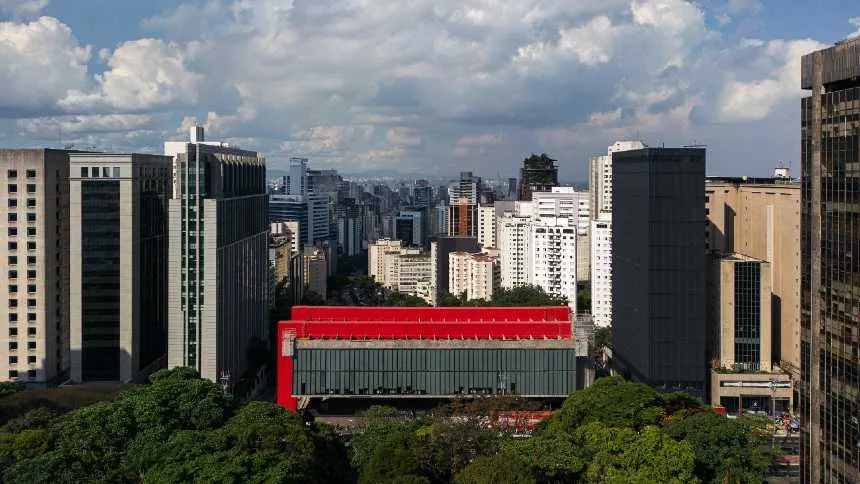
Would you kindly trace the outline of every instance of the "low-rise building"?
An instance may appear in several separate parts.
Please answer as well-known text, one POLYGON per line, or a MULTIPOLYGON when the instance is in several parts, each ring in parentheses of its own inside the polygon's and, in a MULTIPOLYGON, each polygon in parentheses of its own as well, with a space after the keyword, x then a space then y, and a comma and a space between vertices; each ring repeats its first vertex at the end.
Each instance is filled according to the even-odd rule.
POLYGON ((499 257, 483 253, 452 252, 449 256, 449 292, 454 295, 465 295, 467 300, 491 300, 494 293, 500 288, 501 278, 499 257))

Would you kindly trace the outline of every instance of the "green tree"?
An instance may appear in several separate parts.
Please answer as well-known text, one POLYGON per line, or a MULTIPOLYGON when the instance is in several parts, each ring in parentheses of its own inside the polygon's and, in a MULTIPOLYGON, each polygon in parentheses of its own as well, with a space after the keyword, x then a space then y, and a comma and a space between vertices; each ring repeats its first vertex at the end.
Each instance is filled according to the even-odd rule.
POLYGON ((492 299, 492 306, 565 306, 569 303, 566 298, 547 294, 540 286, 524 285, 508 289, 502 289, 494 293, 492 299))
POLYGON ((25 388, 23 384, 19 382, 0 382, 0 397, 3 397, 14 394, 21 391, 25 388))
POLYGON ((586 289, 578 292, 577 295, 577 310, 590 313, 591 307, 591 295, 590 290, 586 289))
POLYGON ((595 330, 594 337, 595 341, 594 342, 596 348, 611 347, 612 341, 612 329, 610 325, 606 327, 600 327, 595 330))
POLYGON ((529 469, 528 462, 508 455, 480 456, 473 461, 461 472, 456 475, 454 482, 458 484, 495 484, 499 483, 514 484, 535 484, 539 482, 529 469))

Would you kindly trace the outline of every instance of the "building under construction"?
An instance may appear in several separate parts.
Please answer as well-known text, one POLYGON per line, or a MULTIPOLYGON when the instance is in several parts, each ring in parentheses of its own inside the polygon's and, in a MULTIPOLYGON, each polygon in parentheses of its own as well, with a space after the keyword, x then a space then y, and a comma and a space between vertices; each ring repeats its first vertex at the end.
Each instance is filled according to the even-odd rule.
POLYGON ((299 306, 293 309, 292 319, 279 324, 279 347, 277 389, 277 400, 280 405, 293 410, 306 407, 315 401, 345 400, 370 402, 400 400, 444 401, 452 398, 486 395, 515 395, 536 399, 561 401, 577 388, 577 357, 572 333, 571 315, 569 307, 472 308, 318 307, 299 306))

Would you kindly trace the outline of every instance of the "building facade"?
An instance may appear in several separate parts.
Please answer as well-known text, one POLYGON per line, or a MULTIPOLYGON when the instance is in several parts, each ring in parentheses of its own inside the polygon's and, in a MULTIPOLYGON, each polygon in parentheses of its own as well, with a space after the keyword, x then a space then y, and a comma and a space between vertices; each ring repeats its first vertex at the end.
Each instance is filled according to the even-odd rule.
POLYGON ((576 314, 577 286, 577 259, 576 252, 577 230, 575 224, 570 218, 562 217, 541 217, 530 223, 530 246, 531 254, 529 258, 531 265, 530 273, 531 277, 530 283, 543 289, 547 294, 566 298, 575 315, 576 314))
POLYGON ((393 232, 394 237, 399 240, 405 245, 412 246, 424 246, 423 219, 423 212, 415 211, 400 211, 393 221, 394 225, 393 232))
POLYGON ((589 183, 589 192, 591 199, 590 203, 591 219, 597 219, 600 213, 611 213, 613 208, 612 201, 613 192, 612 169, 612 154, 617 152, 642 149, 648 147, 640 141, 617 141, 607 148, 607 155, 592 156, 590 164, 589 183))
POLYGON ((558 186, 558 168, 555 162, 558 161, 550 158, 545 154, 539 155, 533 155, 523 160, 523 165, 520 169, 519 185, 518 190, 518 200, 525 201, 532 200, 532 194, 535 192, 550 191, 552 187, 558 186))
POLYGON ((476 253, 480 251, 479 245, 476 237, 440 237, 431 242, 430 254, 431 272, 431 304, 438 304, 441 297, 450 292, 449 283, 449 254, 453 252, 459 252, 476 253))
POLYGON ((590 259, 591 269, 590 285, 591 293, 591 311, 594 326, 607 327, 612 325, 612 226, 611 213, 604 213, 600 219, 592 221, 590 239, 590 249, 591 255, 590 259))
POLYGON ((168 329, 168 367, 187 366, 197 369, 203 378, 234 384, 249 369, 248 350, 256 341, 265 342, 268 338, 268 241, 269 231, 265 160, 256 153, 217 142, 205 142, 202 128, 193 128, 190 142, 165 142, 165 153, 173 158, 174 194, 169 202, 168 329))
POLYGON ((860 156, 858 150, 860 139, 856 122, 860 108, 860 36, 805 56, 801 63, 801 87, 812 92, 801 101, 802 221, 801 332, 801 469, 803 482, 860 482, 860 307, 860 259, 853 255, 860 252, 860 156))
POLYGON ((662 388, 683 390, 704 398, 707 354, 706 342, 704 212, 705 150, 697 148, 647 148, 613 153, 612 272, 613 362, 617 369, 640 381, 662 388))
POLYGON ((168 237, 167 204, 172 192, 172 158, 165 156, 133 154, 71 153, 70 158, 70 340, 71 357, 70 379, 75 382, 96 380, 131 381, 166 354, 167 320, 167 263, 168 237))
POLYGON ((531 218, 508 214, 499 219, 499 248, 502 254, 501 265, 501 284, 503 288, 508 289, 532 283, 531 272, 532 267, 531 260, 532 251, 531 246, 532 241, 531 230, 531 218))
POLYGON ((477 237, 479 245, 483 248, 497 247, 496 232, 496 208, 492 205, 480 205, 478 208, 478 228, 477 237))
POLYGON ((0 380, 40 385, 56 381, 68 371, 70 363, 69 342, 69 151, 42 149, 5 150, 0 150, 0 179, 4 183, 1 189, 6 199, 0 206, 0 247, 5 256, 0 259, 0 290, 5 296, 0 308, 0 332, 3 336, 3 344, 0 348, 0 380))
POLYGON ((327 254, 323 249, 314 247, 307 247, 303 256, 304 274, 304 284, 306 291, 314 293, 324 299, 327 297, 327 289, 328 269, 327 254))
POLYGON ((491 300, 494 294, 500 287, 500 266, 499 257, 483 253, 451 252, 449 256, 449 292, 455 296, 465 295, 467 300, 491 300))

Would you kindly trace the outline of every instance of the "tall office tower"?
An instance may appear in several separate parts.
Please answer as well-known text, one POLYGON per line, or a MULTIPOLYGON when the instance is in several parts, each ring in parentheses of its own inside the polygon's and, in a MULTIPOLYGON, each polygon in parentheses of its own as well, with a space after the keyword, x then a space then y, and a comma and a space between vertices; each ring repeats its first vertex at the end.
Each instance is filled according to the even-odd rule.
POLYGON ((523 160, 523 165, 520 169, 519 185, 518 190, 518 200, 523 201, 527 201, 532 200, 532 194, 535 192, 550 191, 552 187, 558 186, 558 168, 555 162, 557 161, 544 154, 538 155, 532 154, 531 156, 523 160))
POLYGON ((499 219, 499 248, 501 252, 501 284, 503 288, 508 289, 518 286, 531 284, 531 218, 507 214, 499 219))
POLYGON ((541 217, 531 222, 530 241, 531 284, 540 287, 548 294, 567 298, 568 304, 576 315, 577 284, 576 255, 576 224, 568 217, 541 217))
POLYGON ((430 225, 433 235, 440 236, 447 236, 448 232, 448 226, 449 208, 447 205, 440 202, 440 204, 434 207, 431 214, 432 220, 430 225))
POLYGON ((269 222, 274 223, 293 220, 298 221, 302 238, 302 245, 313 246, 331 238, 331 221, 330 200, 327 195, 310 194, 306 195, 293 195, 271 194, 268 197, 269 206, 268 213, 269 222))
POLYGON ((771 315, 776 299, 772 297, 771 275, 773 271, 769 262, 738 254, 729 254, 712 260, 713 269, 709 277, 719 296, 713 314, 716 320, 712 328, 713 356, 713 367, 710 373, 710 405, 724 407, 729 415, 738 416, 750 410, 779 415, 792 409, 792 383, 789 375, 781 371, 773 362, 772 352, 775 347, 776 328, 772 325, 771 315))
POLYGON ((508 178, 507 185, 507 200, 515 200, 517 197, 517 178, 513 177, 508 178))
POLYGON ((412 206, 419 208, 430 208, 433 204, 433 187, 425 180, 417 180, 415 186, 413 187, 412 206))
MULTIPOLYGON (((777 176, 770 178, 739 178, 707 177, 706 182, 706 198, 705 211, 708 222, 705 231, 707 248, 714 259, 729 254, 737 254, 768 262, 767 269, 770 273, 772 306, 770 325, 773 329, 773 350, 770 354, 775 373, 780 371, 790 374, 794 389, 800 389, 800 291, 801 263, 799 255, 801 248, 800 209, 801 185, 777 170, 777 176)), ((708 278, 715 283, 708 288, 708 315, 717 315, 722 293, 713 277, 708 278)), ((708 326, 715 327, 717 322, 710 321, 708 326)))
POLYGON ((449 256, 449 292, 454 295, 465 295, 467 300, 491 300, 493 295, 500 287, 500 262, 498 257, 484 253, 451 252, 449 256))
POLYGON ((328 267, 327 256, 324 249, 316 247, 306 247, 304 253, 303 259, 304 273, 304 285, 308 291, 314 293, 324 299, 327 297, 327 289, 328 267))
POLYGON ((172 158, 165 156, 134 154, 71 153, 70 161, 70 316, 71 380, 77 382, 97 380, 131 381, 166 354, 167 322, 167 262, 168 240, 167 205, 172 193, 172 158))
POLYGON ((496 237, 496 209, 494 205, 482 205, 478 207, 478 228, 477 239, 481 247, 496 247, 497 242, 496 237))
POLYGON ((802 212, 801 370, 803 383, 800 401, 801 413, 801 469, 803 482, 860 482, 860 371, 858 361, 860 350, 860 257, 855 257, 860 251, 860 186, 858 182, 858 148, 860 144, 856 119, 860 113, 860 36, 802 57, 801 87, 813 93, 801 101, 802 212))
POLYGON ((594 325, 600 327, 607 327, 612 325, 612 227, 611 212, 592 222, 590 237, 591 267, 590 287, 591 291, 591 311, 594 325))
POLYGON ((424 246, 423 221, 423 213, 418 211, 400 211, 397 216, 393 219, 394 226, 393 231, 394 238, 398 239, 406 246, 424 246))
POLYGON ((310 192, 309 188, 308 173, 308 158, 298 158, 294 157, 289 159, 289 174, 284 179, 284 194, 288 195, 305 196, 310 192))
POLYGON ((697 148, 648 148, 613 153, 612 268, 613 363, 637 380, 662 388, 684 390, 702 397, 705 389, 706 363, 705 281, 704 206, 705 150, 697 148))
POLYGON ((337 170, 315 170, 307 169, 307 180, 308 192, 323 195, 327 195, 335 203, 338 199, 338 194, 343 181, 337 170))
POLYGON ((165 142, 165 153, 174 159, 174 197, 169 201, 168 332, 168 367, 187 366, 197 369, 204 378, 216 381, 226 379, 228 385, 234 384, 249 370, 248 351, 257 341, 265 343, 268 338, 267 322, 268 239, 269 227, 265 175, 265 160, 256 153, 221 143, 204 141, 200 127, 198 135, 189 142, 165 142))
POLYGON ((0 179, 3 183, 1 190, 7 200, 0 205, 4 209, 0 221, 0 250, 5 251, 0 259, 0 291, 4 296, 0 309, 0 334, 4 335, 4 343, 0 348, 0 379, 42 384, 53 381, 69 368, 68 332, 69 328, 69 270, 68 249, 69 237, 68 152, 48 149, 28 149, 24 150, 0 150, 0 179))
POLYGON ((361 206, 357 204, 356 200, 352 198, 341 198, 335 210, 337 237, 340 253, 348 257, 357 255, 361 252, 363 244, 362 233, 362 227, 361 206))
POLYGON ((431 294, 430 296, 431 304, 438 304, 440 298, 449 292, 449 254, 453 252, 462 252, 475 253, 479 252, 479 245, 476 237, 438 237, 436 240, 431 242, 430 256, 431 272, 431 294))
POLYGON ((448 215, 447 219, 448 223, 447 232, 448 236, 457 237, 477 237, 478 233, 478 205, 470 203, 468 198, 463 197, 456 200, 452 200, 452 204, 448 206, 448 215))
POLYGON ((642 149, 648 147, 640 141, 617 141, 607 148, 607 155, 592 156, 590 164, 589 183, 589 191, 591 198, 590 207, 592 220, 597 219, 601 213, 612 213, 612 154, 617 152, 642 149))

